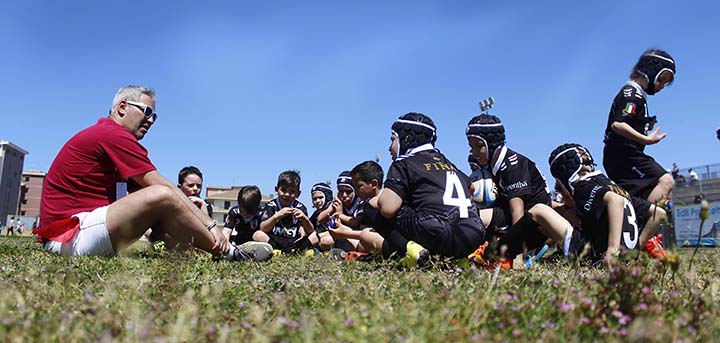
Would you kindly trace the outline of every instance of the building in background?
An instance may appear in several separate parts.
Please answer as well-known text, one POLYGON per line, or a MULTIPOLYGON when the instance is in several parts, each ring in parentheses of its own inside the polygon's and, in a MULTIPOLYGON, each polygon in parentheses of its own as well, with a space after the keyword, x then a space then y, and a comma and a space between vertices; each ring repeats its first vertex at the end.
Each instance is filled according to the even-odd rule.
MULTIPOLYGON (((213 213, 212 218, 219 223, 224 223, 230 208, 237 205, 237 198, 239 191, 243 186, 217 187, 207 186, 206 191, 206 196, 205 200, 213 206, 213 213)), ((274 198, 274 195, 263 195, 261 199, 261 207, 274 198)))
POLYGON ((20 187, 24 162, 24 158, 29 152, 8 141, 0 141, 0 219, 5 225, 9 220, 9 216, 14 216, 18 214, 18 210, 20 191, 20 187))
POLYGON ((20 193, 18 214, 22 216, 35 217, 39 217, 40 211, 41 198, 43 183, 46 176, 46 172, 36 171, 27 171, 22 173, 22 179, 20 187, 20 193))

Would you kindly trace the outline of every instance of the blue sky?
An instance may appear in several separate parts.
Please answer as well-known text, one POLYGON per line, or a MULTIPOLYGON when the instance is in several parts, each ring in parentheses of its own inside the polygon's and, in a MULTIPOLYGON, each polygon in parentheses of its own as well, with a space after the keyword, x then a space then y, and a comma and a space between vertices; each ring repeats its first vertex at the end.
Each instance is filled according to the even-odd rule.
POLYGON ((385 170, 391 163, 388 152, 390 124, 400 115, 414 110, 432 116, 438 127, 438 148, 465 171, 468 148, 463 132, 469 119, 479 112, 478 101, 492 95, 497 103, 493 111, 506 125, 508 146, 536 161, 548 178, 547 155, 563 142, 578 142, 588 147, 599 162, 602 158, 602 137, 611 101, 626 80, 633 64, 644 50, 653 46, 669 51, 679 63, 675 84, 649 99, 650 112, 659 118, 658 126, 670 134, 665 140, 646 150, 668 169, 674 161, 684 167, 720 161, 715 130, 720 124, 717 114, 720 45, 713 43, 720 32, 717 17, 719 6, 710 1, 679 3, 667 1, 547 2, 422 1, 394 2, 249 2, 16 1, 0 4, 0 76, 0 137, 29 150, 24 169, 47 170, 59 149, 69 137, 106 115, 116 89, 127 84, 149 85, 157 90, 159 119, 142 142, 161 173, 173 181, 181 167, 194 164, 204 171, 206 185, 223 186, 256 183, 265 194, 272 193, 278 173, 286 169, 300 169, 303 180, 301 200, 309 205, 309 188, 313 183, 336 178, 339 172, 378 155, 385 170))

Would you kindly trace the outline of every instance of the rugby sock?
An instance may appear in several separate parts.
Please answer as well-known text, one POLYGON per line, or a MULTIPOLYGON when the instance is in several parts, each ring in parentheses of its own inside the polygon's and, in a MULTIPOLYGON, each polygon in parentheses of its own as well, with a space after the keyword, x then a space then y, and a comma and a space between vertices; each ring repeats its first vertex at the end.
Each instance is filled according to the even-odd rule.
POLYGON ((570 244, 572 239, 572 235, 574 230, 572 227, 568 227, 565 234, 563 242, 563 246, 564 256, 567 258, 569 256, 570 250, 570 244))

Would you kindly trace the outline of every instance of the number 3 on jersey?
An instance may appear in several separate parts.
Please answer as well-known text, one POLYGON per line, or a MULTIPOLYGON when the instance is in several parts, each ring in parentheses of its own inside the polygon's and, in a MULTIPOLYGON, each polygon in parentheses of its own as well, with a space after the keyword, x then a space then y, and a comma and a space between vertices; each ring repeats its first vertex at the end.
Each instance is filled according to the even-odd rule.
POLYGON ((623 243, 627 249, 631 250, 635 248, 637 244, 639 236, 639 229, 637 225, 637 220, 634 209, 632 205, 629 200, 625 199, 625 218, 627 221, 623 223, 622 231, 622 239, 623 243))
POLYGON ((459 178, 455 172, 447 171, 446 174, 446 182, 443 200, 444 205, 458 207, 460 218, 469 218, 469 209, 472 205, 471 201, 466 195, 465 190, 459 178))

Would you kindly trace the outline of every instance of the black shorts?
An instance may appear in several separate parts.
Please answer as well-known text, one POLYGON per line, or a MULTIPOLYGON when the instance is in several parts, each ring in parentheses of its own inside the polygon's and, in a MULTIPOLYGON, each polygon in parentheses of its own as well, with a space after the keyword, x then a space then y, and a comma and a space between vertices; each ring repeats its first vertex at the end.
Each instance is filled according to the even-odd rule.
POLYGON ((280 250, 285 253, 288 253, 292 251, 293 245, 298 238, 294 238, 272 235, 268 235, 269 239, 268 243, 275 249, 280 250))
POLYGON ((488 231, 492 231, 500 233, 505 231, 512 224, 512 220, 510 211, 502 207, 492 207, 492 218, 490 222, 486 228, 488 231))
POLYGON ((433 254, 438 254, 445 257, 465 258, 485 241, 485 230, 478 216, 472 216, 468 218, 460 218, 456 215, 443 216, 418 212, 408 207, 403 207, 397 215, 397 229, 404 237, 421 245, 427 249, 433 254))
POLYGON ((231 234, 230 238, 229 239, 230 242, 236 245, 240 245, 247 242, 252 241, 253 241, 253 232, 238 232, 233 235, 231 234))
MULTIPOLYGON (((646 200, 632 196, 630 202, 634 210, 635 218, 634 226, 629 220, 631 216, 627 208, 623 219, 622 230, 620 242, 621 249, 627 249, 631 248, 635 249, 642 248, 638 245, 639 241, 639 237, 648 221, 654 214, 650 211, 652 204, 646 200), (628 246, 629 241, 634 241, 635 247, 628 246), (637 233, 635 233, 635 225, 637 225, 637 233)), ((593 260, 597 260, 603 257, 608 247, 608 241, 609 227, 607 210, 604 210, 600 220, 591 220, 586 218, 583 222, 582 232, 584 241, 591 244, 591 248, 589 256, 593 260)))
POLYGON ((653 204, 646 200, 642 198, 631 196, 631 204, 633 205, 640 231, 644 228, 650 218, 655 213, 651 213, 650 209, 653 204))
POLYGON ((355 251, 355 247, 346 239, 342 238, 334 239, 334 243, 333 247, 335 248, 342 249, 342 250, 347 252, 351 251, 355 251))
POLYGON ((669 173, 651 157, 641 152, 625 150, 606 145, 604 151, 603 162, 603 166, 608 177, 632 195, 643 198, 647 198, 652 190, 656 185, 660 177, 669 173))

